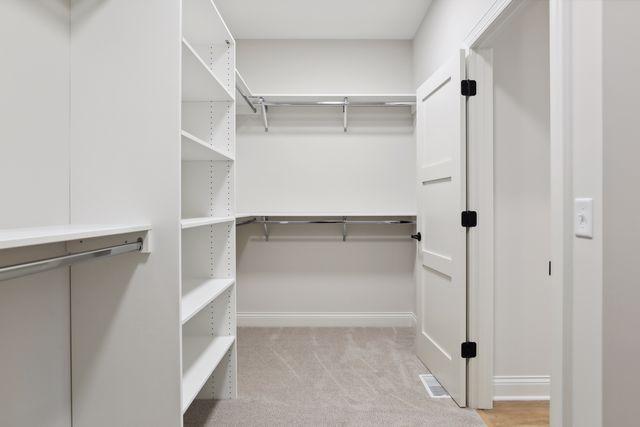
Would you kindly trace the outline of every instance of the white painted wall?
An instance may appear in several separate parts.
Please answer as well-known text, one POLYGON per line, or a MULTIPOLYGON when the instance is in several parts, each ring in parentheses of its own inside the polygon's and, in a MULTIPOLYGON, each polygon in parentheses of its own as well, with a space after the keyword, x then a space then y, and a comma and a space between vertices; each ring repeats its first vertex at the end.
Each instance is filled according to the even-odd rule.
POLYGON ((410 41, 402 40, 237 40, 237 66, 253 93, 339 93, 413 93, 413 87, 411 83, 412 69, 412 46, 410 41))
MULTIPOLYGON (((351 111, 349 133, 342 132, 342 117, 340 109, 290 109, 277 111, 274 107, 270 113, 270 132, 265 134, 259 117, 238 117, 237 175, 239 212, 365 212, 414 211, 414 143, 412 118, 406 109, 351 111)), ((408 313, 414 312, 414 243, 407 238, 413 228, 405 226, 351 227, 348 242, 342 243, 340 226, 273 226, 271 241, 263 242, 261 226, 245 226, 238 230, 238 307, 240 324, 248 324, 250 314, 252 324, 379 324, 410 324, 408 313)), ((406 41, 310 41, 240 40, 237 45, 238 66, 253 93, 411 93, 411 43, 406 41)))
POLYGON ((603 311, 603 426, 627 426, 636 424, 640 418, 640 409, 635 398, 640 378, 636 355, 640 352, 640 343, 635 332, 640 326, 637 307, 640 296, 638 285, 640 270, 637 247, 640 234, 640 225, 631 213, 640 211, 640 194, 634 184, 640 179, 638 167, 640 133, 637 124, 639 86, 627 84, 640 72, 640 59, 632 53, 635 42, 640 39, 640 30, 635 21, 640 14, 640 2, 618 1, 604 1, 603 6, 603 128, 603 203, 604 207, 603 230, 603 278, 604 282, 603 311))
POLYGON ((549 50, 549 23, 548 4, 545 0, 525 3, 500 29, 498 33, 485 43, 493 49, 494 73, 494 205, 495 258, 494 262, 495 296, 495 347, 494 368, 496 398, 504 399, 513 396, 549 397, 549 377, 551 369, 551 281, 547 271, 550 253, 549 50))
MULTIPOLYGON (((0 229, 69 223, 69 9, 67 1, 37 1, 7 0, 0 2, 0 50, 3 56, 0 71, 0 122, 2 137, 0 144, 0 192, 2 199, 0 213, 0 229)), ((71 426, 69 284, 68 269, 59 269, 0 283, 0 361, 0 426, 71 426)), ((31 251, 30 256, 51 256, 63 248, 58 247, 31 251)), ((0 258, 0 265, 10 263, 6 252, 0 258)))
POLYGON ((463 41, 473 27, 496 0, 433 0, 413 40, 413 87, 416 88, 423 82, 439 67, 455 53, 456 49, 462 48, 463 41))
MULTIPOLYGON (((570 404, 573 425, 588 426, 598 426, 602 424, 602 248, 603 241, 602 230, 603 207, 602 202, 602 112, 602 1, 572 1, 571 65, 572 103, 571 137, 573 142, 573 197, 590 197, 594 199, 594 239, 573 238, 573 267, 571 339, 572 400, 570 404)), ((566 230, 573 235, 573 229, 566 230)))

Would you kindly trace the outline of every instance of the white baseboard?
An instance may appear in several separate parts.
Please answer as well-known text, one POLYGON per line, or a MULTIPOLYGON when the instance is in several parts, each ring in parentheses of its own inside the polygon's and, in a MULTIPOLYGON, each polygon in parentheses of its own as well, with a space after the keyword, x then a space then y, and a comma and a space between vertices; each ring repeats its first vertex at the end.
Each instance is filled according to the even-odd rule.
POLYGON ((409 313, 411 318, 411 321, 412 325, 411 325, 414 329, 417 328, 417 318, 416 314, 412 312, 413 313, 409 313))
POLYGON ((238 327, 413 327, 415 320, 415 315, 409 312, 290 312, 237 312, 238 327))
POLYGON ((550 399, 550 376, 494 376, 494 401, 523 401, 546 400, 550 399))

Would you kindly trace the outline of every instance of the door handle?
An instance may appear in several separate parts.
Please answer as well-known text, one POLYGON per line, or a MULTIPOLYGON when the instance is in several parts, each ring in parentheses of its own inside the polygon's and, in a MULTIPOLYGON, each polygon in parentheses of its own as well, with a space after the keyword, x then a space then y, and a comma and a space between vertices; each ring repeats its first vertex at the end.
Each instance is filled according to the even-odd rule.
POLYGON ((421 241, 421 233, 419 232, 415 234, 410 235, 412 236, 409 236, 413 239, 418 240, 416 241, 421 241))

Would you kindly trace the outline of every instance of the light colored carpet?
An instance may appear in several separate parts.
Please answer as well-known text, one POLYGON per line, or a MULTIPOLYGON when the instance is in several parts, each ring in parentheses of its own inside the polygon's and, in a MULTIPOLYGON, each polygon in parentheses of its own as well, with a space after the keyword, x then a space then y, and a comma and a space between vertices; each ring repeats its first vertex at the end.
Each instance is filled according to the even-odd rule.
POLYGON ((417 375, 428 372, 413 353, 413 330, 409 328, 240 328, 238 339, 238 399, 220 401, 196 400, 184 416, 185 427, 206 426, 334 426, 484 426, 476 411, 458 408, 450 399, 430 399, 417 375))

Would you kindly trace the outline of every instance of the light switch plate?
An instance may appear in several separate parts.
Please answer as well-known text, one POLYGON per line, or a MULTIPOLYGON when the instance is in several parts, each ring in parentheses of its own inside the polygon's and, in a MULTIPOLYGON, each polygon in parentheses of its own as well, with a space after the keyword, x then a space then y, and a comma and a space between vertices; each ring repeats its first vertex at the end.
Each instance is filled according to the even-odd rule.
POLYGON ((576 198, 574 202, 574 226, 575 236, 585 238, 593 238, 593 198, 576 198))

